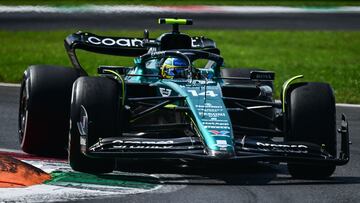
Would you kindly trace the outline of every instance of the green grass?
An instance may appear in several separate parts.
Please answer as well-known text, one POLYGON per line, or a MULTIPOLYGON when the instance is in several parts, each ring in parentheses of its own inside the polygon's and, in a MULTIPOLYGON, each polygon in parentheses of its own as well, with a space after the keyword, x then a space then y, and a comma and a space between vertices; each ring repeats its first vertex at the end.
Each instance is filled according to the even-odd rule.
MULTIPOLYGON (((276 71, 276 92, 278 93, 283 82, 291 76, 301 74, 305 75, 304 81, 312 81, 329 82, 334 88, 338 102, 355 103, 360 103, 360 65, 359 61, 360 49, 360 32, 320 31, 303 31, 299 32, 285 31, 203 31, 187 31, 192 35, 200 35, 205 33, 209 37, 216 40, 218 47, 222 50, 222 54, 225 59, 225 66, 233 68, 242 67, 259 67, 276 71)), ((19 82, 26 67, 31 64, 53 64, 71 66, 63 45, 63 40, 71 31, 31 32, 22 32, 0 31, 0 55, 0 82, 19 82)), ((125 60, 121 57, 91 54, 80 52, 79 57, 84 67, 90 72, 94 74, 98 65, 132 65, 132 57, 125 60)), ((141 31, 112 31, 110 32, 95 32, 102 35, 127 36, 136 36, 141 37, 141 31)), ((157 37, 162 31, 151 32, 151 37, 157 37)))
POLYGON ((70 6, 88 4, 133 4, 154 5, 253 5, 262 6, 266 5, 289 6, 349 6, 360 5, 360 1, 356 0, 221 0, 223 1, 215 0, 181 0, 183 1, 175 0, 112 0, 92 0, 94 1, 86 0, 61 0, 57 1, 51 0, 1 0, 0 4, 7 5, 45 5, 66 6, 70 6))

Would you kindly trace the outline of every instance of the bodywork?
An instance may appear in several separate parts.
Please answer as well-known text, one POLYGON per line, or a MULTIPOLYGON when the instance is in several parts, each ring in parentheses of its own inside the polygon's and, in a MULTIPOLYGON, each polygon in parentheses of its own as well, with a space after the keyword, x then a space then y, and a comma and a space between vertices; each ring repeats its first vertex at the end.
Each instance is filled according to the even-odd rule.
POLYGON ((76 57, 76 50, 80 49, 99 53, 123 56, 135 57, 135 67, 99 67, 99 74, 116 79, 122 87, 121 97, 119 101, 123 107, 121 111, 122 118, 119 124, 119 135, 114 137, 102 134, 96 143, 89 143, 87 137, 87 130, 92 120, 87 114, 86 109, 82 109, 82 119, 78 124, 81 135, 81 150, 85 155, 93 157, 140 158, 170 158, 220 160, 231 161, 235 160, 328 163, 339 165, 347 164, 349 157, 349 135, 347 122, 344 115, 339 133, 341 138, 341 150, 337 158, 332 156, 320 146, 309 143, 289 143, 284 141, 283 115, 284 111, 282 102, 276 102, 273 98, 272 81, 274 77, 274 73, 267 71, 252 71, 248 77, 227 78, 222 76, 221 71, 223 60, 213 40, 203 37, 191 37, 178 33, 167 33, 156 39, 117 37, 98 36, 87 32, 79 32, 66 37, 65 46, 73 65, 81 75, 87 75, 76 57), (178 55, 182 54, 190 58, 198 54, 214 62, 211 66, 194 70, 200 77, 195 77, 172 79, 165 79, 160 77, 158 60, 169 55, 178 55), (172 46, 165 49, 163 44, 166 38, 178 39, 172 46))

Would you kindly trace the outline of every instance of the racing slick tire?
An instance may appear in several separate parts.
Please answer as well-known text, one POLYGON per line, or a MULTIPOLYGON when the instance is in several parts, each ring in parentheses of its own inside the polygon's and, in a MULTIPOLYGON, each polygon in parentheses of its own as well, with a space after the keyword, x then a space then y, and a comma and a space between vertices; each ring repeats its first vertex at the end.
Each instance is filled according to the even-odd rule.
POLYGON ((79 75, 75 69, 56 66, 44 65, 31 65, 24 73, 20 91, 20 96, 18 120, 18 125, 19 139, 22 150, 27 153, 45 156, 51 156, 62 157, 66 156, 66 148, 68 140, 69 122, 71 90, 73 83, 79 75))
MULTIPOLYGON (((120 105, 119 94, 120 93, 119 84, 114 80, 104 77, 80 77, 75 82, 73 86, 71 109, 69 142, 68 155, 69 162, 73 170, 89 173, 108 173, 113 171, 115 167, 115 159, 109 159, 90 157, 85 155, 80 148, 90 146, 96 143, 101 135, 102 138, 109 137, 115 137, 117 134, 117 114, 120 105), (87 146, 80 144, 80 136, 86 136, 87 142, 87 146), (86 135, 81 135, 80 128, 79 126, 86 126, 86 135), (87 123, 83 123, 85 118, 82 116, 86 116, 87 123), (84 115, 84 108, 86 112, 84 115)), ((83 149, 84 151, 88 149, 83 149)))
MULTIPOLYGON (((328 153, 334 157, 336 157, 336 119, 335 100, 332 88, 329 84, 323 83, 309 83, 303 82, 290 85, 286 93, 286 130, 285 142, 304 142, 317 144, 325 149, 328 153)), ((293 163, 288 163, 288 170, 291 175, 296 178, 302 178, 321 179, 330 177, 334 172, 336 167, 335 164, 315 164, 293 163)))

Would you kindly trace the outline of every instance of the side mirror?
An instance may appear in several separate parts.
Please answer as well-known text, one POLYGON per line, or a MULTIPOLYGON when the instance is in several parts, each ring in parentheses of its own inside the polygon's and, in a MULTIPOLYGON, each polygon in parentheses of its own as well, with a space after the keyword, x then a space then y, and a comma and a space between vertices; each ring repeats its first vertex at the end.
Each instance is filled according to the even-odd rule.
POLYGON ((144 29, 144 37, 143 42, 145 43, 149 41, 149 31, 146 29, 144 29))
POLYGON ((151 42, 149 39, 149 31, 146 29, 144 29, 144 38, 142 44, 143 47, 159 47, 160 45, 160 43, 152 40, 151 42))

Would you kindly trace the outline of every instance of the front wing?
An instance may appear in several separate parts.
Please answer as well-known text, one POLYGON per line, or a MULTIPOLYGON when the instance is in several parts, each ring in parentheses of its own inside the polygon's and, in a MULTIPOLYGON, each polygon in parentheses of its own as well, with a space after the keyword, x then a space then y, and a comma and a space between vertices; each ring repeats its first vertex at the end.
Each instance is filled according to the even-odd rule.
POLYGON ((296 143, 276 142, 249 137, 245 137, 235 141, 235 154, 224 153, 220 153, 212 151, 208 152, 200 138, 196 137, 167 138, 162 139, 127 137, 113 137, 101 139, 92 146, 86 146, 86 138, 82 136, 81 149, 84 154, 91 157, 106 158, 104 157, 123 158, 153 158, 201 160, 218 161, 258 161, 281 162, 298 162, 305 163, 345 165, 349 160, 350 156, 349 147, 350 143, 349 138, 348 124, 344 115, 342 118, 341 128, 337 131, 341 134, 341 147, 339 155, 335 157, 329 154, 318 145, 309 143, 296 143))

